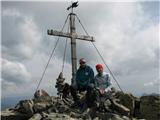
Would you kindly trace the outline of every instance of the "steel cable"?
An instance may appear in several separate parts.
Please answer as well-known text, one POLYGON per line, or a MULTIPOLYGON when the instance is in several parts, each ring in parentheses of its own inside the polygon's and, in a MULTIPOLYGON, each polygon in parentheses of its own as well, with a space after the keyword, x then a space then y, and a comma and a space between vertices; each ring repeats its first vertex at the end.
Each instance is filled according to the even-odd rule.
MULTIPOLYGON (((65 61, 66 54, 67 48, 67 40, 68 38, 66 36, 65 45, 63 58, 62 70, 62 74, 63 73, 65 61)), ((69 23, 68 26, 68 31, 66 32, 69 32, 69 23)))
MULTIPOLYGON (((38 83, 36 90, 37 91, 41 83, 46 71, 50 61, 56 48, 59 41, 59 37, 60 39, 59 35, 58 38, 56 42, 55 47, 54 47, 48 60, 44 70, 41 77, 39 82, 38 83)), ((69 15, 68 15, 62 28, 61 31, 62 32, 67 22, 69 15)))
MULTIPOLYGON (((121 91, 124 93, 118 82, 115 77, 113 73, 109 67, 106 63, 104 59, 98 49, 92 41, 92 43, 93 45, 100 57, 105 65, 109 71, 112 77, 115 81, 121 91)), ((79 22, 86 34, 86 35, 90 36, 89 35, 85 28, 81 22, 78 16, 76 14, 76 18, 77 18, 79 22)))

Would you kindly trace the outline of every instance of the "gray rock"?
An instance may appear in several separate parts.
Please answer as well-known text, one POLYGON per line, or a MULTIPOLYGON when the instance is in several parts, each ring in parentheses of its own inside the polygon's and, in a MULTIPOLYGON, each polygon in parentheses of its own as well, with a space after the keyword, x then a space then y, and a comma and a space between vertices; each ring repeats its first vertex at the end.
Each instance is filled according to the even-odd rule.
POLYGON ((34 103, 33 100, 23 100, 21 101, 17 104, 15 108, 18 112, 31 115, 34 113, 33 110, 34 103))
POLYGON ((8 110, 2 111, 1 111, 0 115, 1 113, 1 120, 29 120, 27 119, 31 117, 28 115, 17 112, 14 110, 6 109, 8 110))
POLYGON ((47 102, 41 102, 39 103, 34 104, 33 108, 36 113, 38 112, 45 111, 50 107, 53 105, 47 102))
POLYGON ((160 118, 160 96, 142 96, 140 99, 140 109, 141 117, 142 117, 148 120, 159 120, 160 118))
POLYGON ((42 116, 38 113, 36 114, 35 114, 28 120, 41 120, 42 116))
POLYGON ((140 115, 140 98, 136 98, 138 99, 135 99, 135 104, 134 115, 133 116, 137 118, 138 118, 142 117, 140 115))
POLYGON ((123 116, 121 117, 125 120, 130 120, 130 118, 126 116, 123 116))
POLYGON ((76 119, 80 120, 78 119, 87 120, 91 120, 90 116, 88 115, 90 114, 81 113, 71 112, 70 115, 70 117, 75 119, 78 120, 76 119))
POLYGON ((112 112, 112 110, 110 108, 112 104, 110 101, 111 100, 106 100, 104 103, 105 110, 108 112, 112 112))
POLYGON ((46 114, 48 113, 43 113, 44 118, 42 119, 45 120, 71 120, 71 117, 68 115, 58 113, 54 113, 46 114))
POLYGON ((41 89, 42 90, 38 90, 34 93, 34 97, 37 98, 44 97, 48 97, 49 95, 45 90, 41 89))
POLYGON ((129 109, 130 109, 130 114, 133 115, 134 114, 135 104, 135 97, 130 93, 128 93, 116 92, 115 96, 118 100, 119 98, 119 103, 121 104, 129 109))
MULTIPOLYGON (((95 119, 102 120, 130 120, 130 118, 126 116, 128 116, 130 112, 130 110, 126 107, 124 106, 128 104, 128 101, 125 100, 130 100, 133 104, 134 98, 132 95, 128 94, 123 94, 119 93, 114 95, 117 97, 114 97, 110 100, 108 99, 104 101, 103 106, 106 110, 101 111, 94 106, 91 106, 91 108, 87 108, 83 111, 81 111, 80 107, 78 108, 71 108, 69 103, 73 103, 73 101, 70 97, 64 98, 66 99, 61 99, 57 97, 41 97, 31 100, 24 100, 19 102, 15 108, 15 109, 3 111, 1 115, 2 120, 28 120, 30 117, 30 120, 34 119, 37 120, 66 120, 72 120, 70 119, 77 120, 90 120, 91 118, 97 120, 95 119), (119 102, 116 101, 119 100, 119 102)), ((159 114, 157 111, 159 111, 160 105, 160 101, 159 97, 155 97, 151 96, 153 97, 141 97, 140 102, 140 108, 136 108, 140 111, 141 115, 142 116, 138 118, 145 118, 148 120, 153 120, 149 118, 153 118, 154 120, 158 120, 159 114)), ((83 93, 80 97, 83 101, 85 97, 84 97, 83 93)), ((132 120, 137 120, 139 119, 132 118, 132 120)))
POLYGON ((119 115, 111 113, 102 113, 96 112, 96 115, 99 119, 104 120, 124 120, 124 118, 119 115))
POLYGON ((57 102, 57 100, 58 98, 53 96, 51 97, 47 96, 49 97, 42 97, 33 99, 34 103, 38 103, 43 102, 53 103, 57 102))
POLYGON ((113 101, 112 105, 112 109, 116 110, 117 112, 123 115, 129 116, 130 114, 130 110, 126 107, 122 105, 117 103, 118 102, 113 101))

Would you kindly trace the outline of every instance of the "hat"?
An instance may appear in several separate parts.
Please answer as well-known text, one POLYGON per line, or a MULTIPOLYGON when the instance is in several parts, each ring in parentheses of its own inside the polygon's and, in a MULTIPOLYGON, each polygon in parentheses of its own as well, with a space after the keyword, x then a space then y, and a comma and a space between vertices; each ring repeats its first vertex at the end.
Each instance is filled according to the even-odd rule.
POLYGON ((103 65, 101 64, 97 64, 96 67, 97 70, 102 68, 103 70, 103 65))

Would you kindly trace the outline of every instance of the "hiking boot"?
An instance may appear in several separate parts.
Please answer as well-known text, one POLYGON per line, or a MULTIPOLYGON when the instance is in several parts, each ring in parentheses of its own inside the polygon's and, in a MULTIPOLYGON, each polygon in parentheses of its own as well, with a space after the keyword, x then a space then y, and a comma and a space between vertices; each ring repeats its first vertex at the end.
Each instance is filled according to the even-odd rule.
POLYGON ((81 108, 80 111, 82 114, 86 109, 87 111, 87 104, 85 103, 83 103, 81 108))
POLYGON ((94 105, 97 109, 98 108, 100 107, 100 103, 99 102, 95 102, 94 105))
POLYGON ((76 101, 70 106, 73 108, 78 108, 80 105, 80 101, 76 101))

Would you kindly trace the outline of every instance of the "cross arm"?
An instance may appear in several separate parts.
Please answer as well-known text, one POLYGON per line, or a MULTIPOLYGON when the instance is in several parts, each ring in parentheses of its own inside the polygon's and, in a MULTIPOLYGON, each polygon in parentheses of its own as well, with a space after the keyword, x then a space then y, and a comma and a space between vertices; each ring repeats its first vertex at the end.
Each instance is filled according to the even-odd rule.
POLYGON ((90 42, 95 42, 95 38, 91 36, 79 35, 76 34, 76 38, 81 40, 92 41, 90 42))
POLYGON ((66 33, 60 32, 59 31, 47 30, 47 34, 50 35, 56 36, 65 37, 71 38, 71 34, 70 33, 66 33))
POLYGON ((58 36, 63 37, 73 38, 83 40, 94 42, 95 40, 95 38, 91 36, 79 35, 75 33, 70 34, 72 33, 65 33, 57 31, 49 30, 47 32, 48 35, 58 36))

